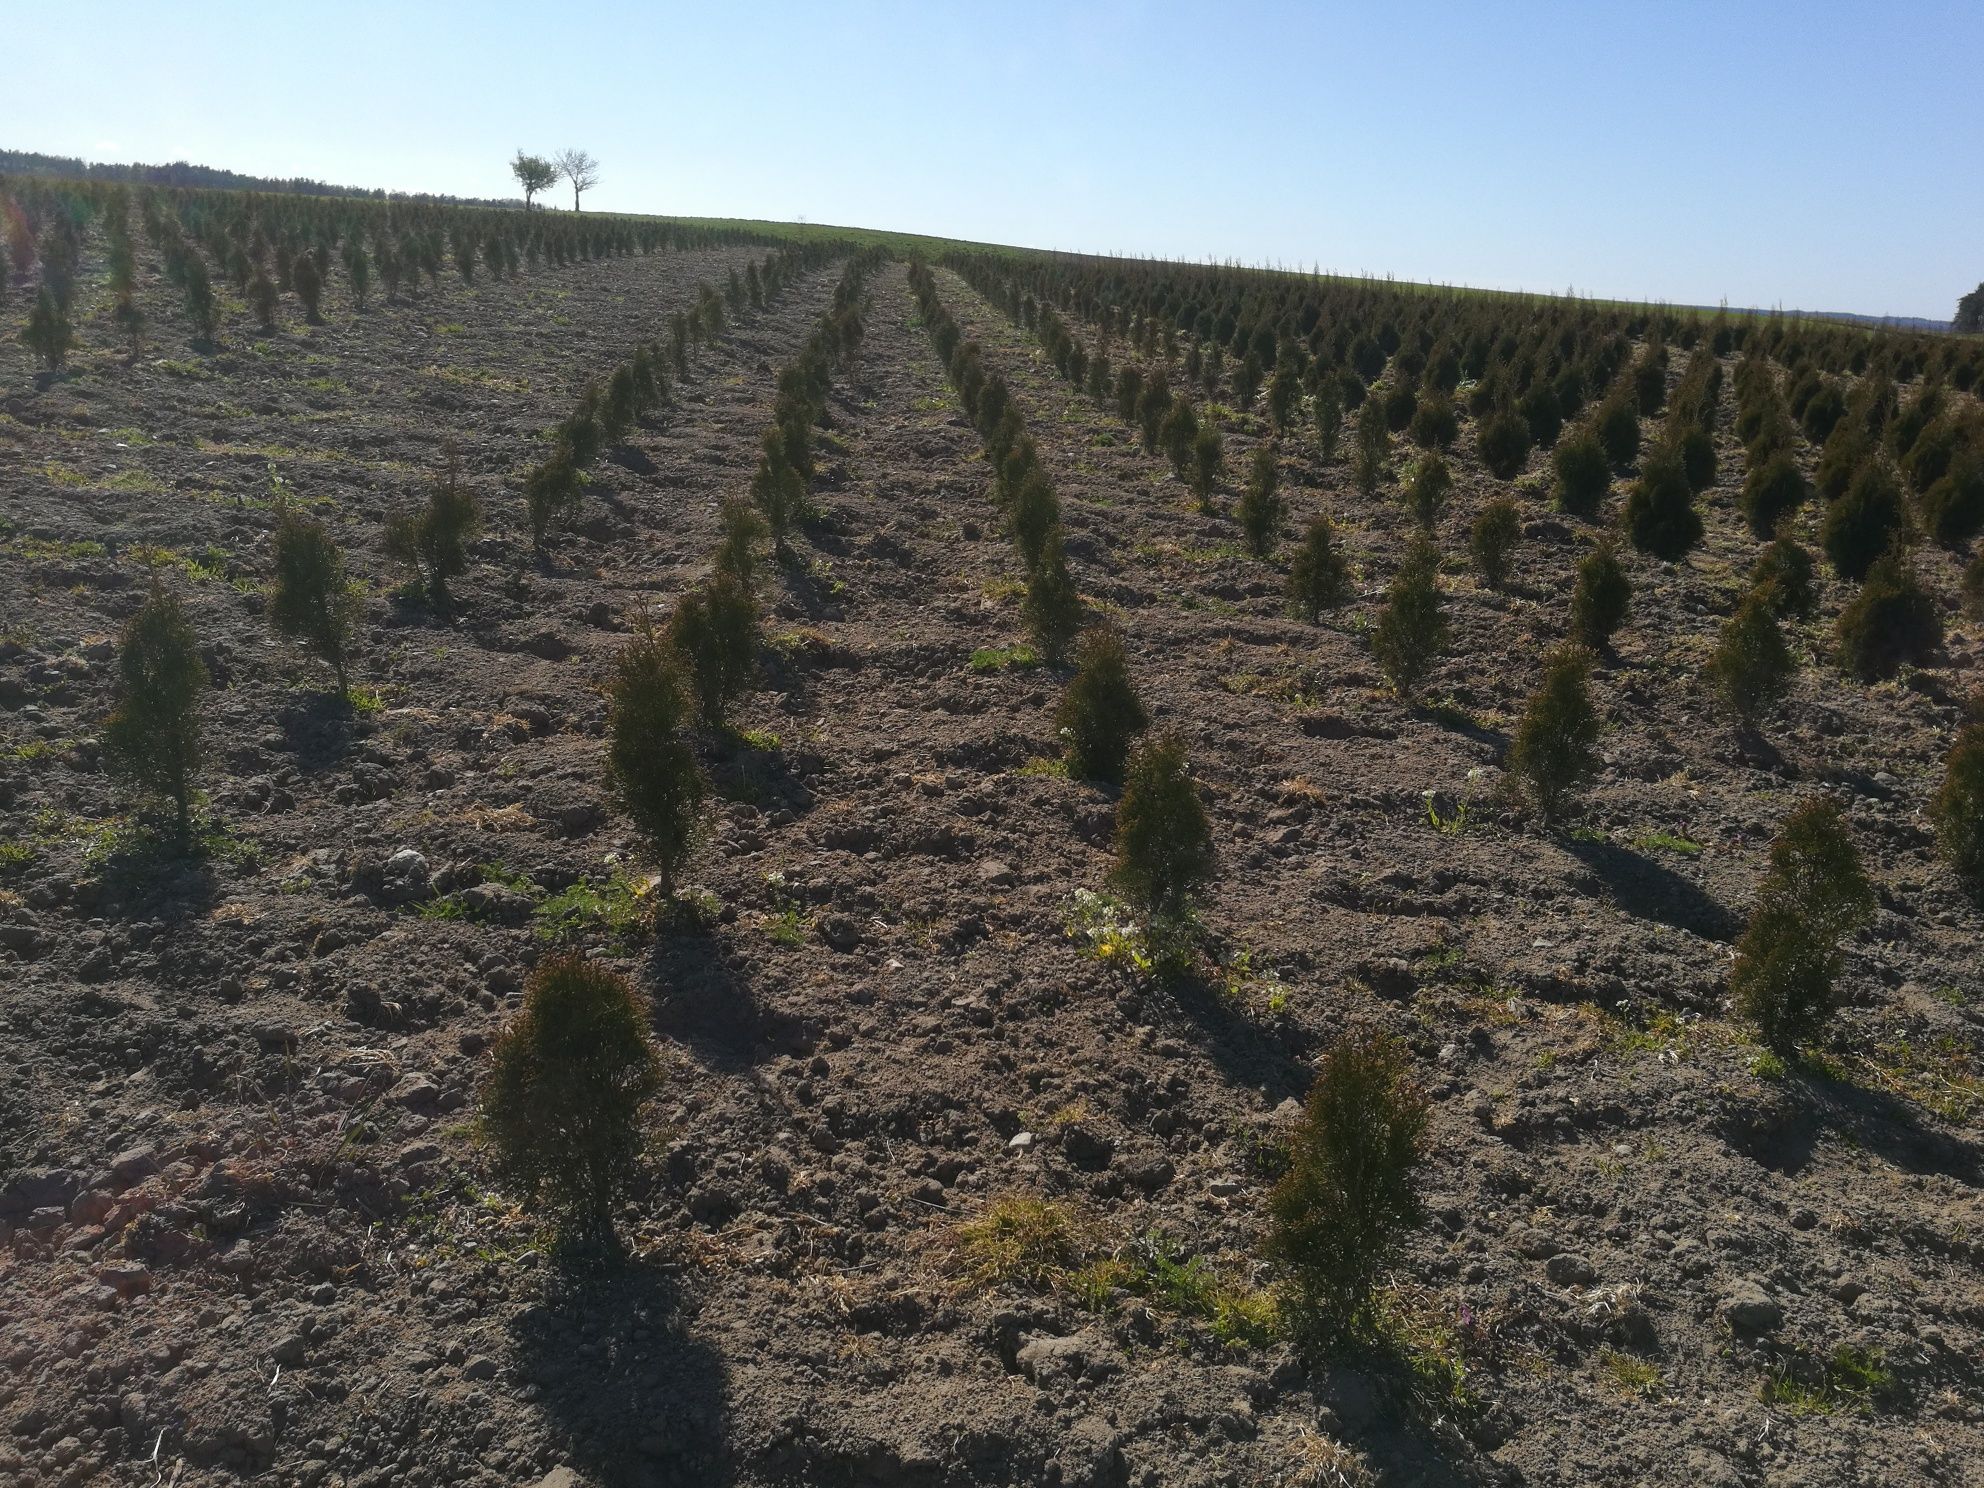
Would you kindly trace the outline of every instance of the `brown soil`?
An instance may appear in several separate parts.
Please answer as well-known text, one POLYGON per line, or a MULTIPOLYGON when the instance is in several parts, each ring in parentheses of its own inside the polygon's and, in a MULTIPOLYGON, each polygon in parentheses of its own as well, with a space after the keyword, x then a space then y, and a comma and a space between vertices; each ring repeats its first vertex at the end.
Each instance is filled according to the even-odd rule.
MULTIPOLYGON (((1725 428, 1705 547, 1673 568, 1633 556, 1633 617, 1599 672, 1607 767, 1569 830, 1544 831, 1496 790, 1508 736, 1592 528, 1548 514, 1534 489, 1511 585, 1491 594, 1454 562, 1444 582, 1455 643, 1415 710, 1384 695, 1362 634, 1404 543, 1405 519, 1291 449, 1283 473, 1298 521, 1327 501, 1360 563, 1357 599, 1322 629, 1286 618, 1278 568, 1243 557, 1232 521, 1194 513, 1181 485, 953 275, 942 291, 1011 382, 1062 496, 1079 585, 1123 624, 1146 702, 1189 737, 1222 852, 1202 914, 1227 974, 1168 989, 1088 954, 1065 930, 1071 901, 1108 871, 1111 799, 1049 771, 1059 675, 972 659, 1021 639, 1014 566, 978 451, 894 266, 876 273, 866 346, 837 386, 801 559, 768 580, 763 684, 710 762, 721 800, 689 877, 714 900, 707 927, 652 937, 582 914, 570 938, 650 990, 669 1080, 614 1266, 551 1257, 541 1227, 494 1189, 470 1119, 484 1052, 543 948, 547 899, 639 868, 637 844, 601 794, 599 679, 635 606, 667 603, 707 562, 718 501, 747 483, 779 366, 804 343, 840 270, 822 269, 702 356, 671 409, 597 470, 581 528, 532 561, 513 482, 576 389, 747 250, 616 261, 389 306, 166 363, 91 347, 73 374, 44 384, 9 344, 0 425, 0 838, 27 848, 0 872, 0 1478, 10 1483, 516 1484, 564 1478, 605 1484, 1910 1483, 1984 1481, 1979 915, 1935 859, 1922 816, 1981 637, 1957 623, 1942 664, 1872 690, 1842 678, 1825 653, 1843 585, 1829 584, 1793 699, 1761 742, 1721 724, 1699 673, 1756 549, 1733 508, 1742 452, 1725 428), (1360 1021, 1401 1032, 1435 1101, 1428 1209, 1391 1304, 1412 1351, 1311 1365, 1217 1306, 1265 1297, 1256 1250, 1274 1143, 1329 1040, 1360 1021), (1831 1065, 1766 1080, 1723 1003, 1730 949, 1777 820, 1821 788, 1845 801, 1883 907, 1849 954, 1847 1032, 1831 1065), (98 757, 114 634, 144 592, 140 544, 158 545, 210 651, 207 785, 218 832, 199 861, 148 858, 98 757), (352 715, 259 618, 271 460, 296 496, 321 503, 373 588, 356 675, 383 706, 352 715), (382 516, 416 496, 453 438, 491 516, 448 620, 393 588, 377 543, 382 516), (1114 1289, 975 1281, 959 1230, 1009 1194, 1065 1205, 1084 1260, 1121 1253, 1114 1289), (1885 1372, 1876 1389, 1819 1368, 1843 1349, 1885 1372)), ((1492 489, 1464 431, 1446 552, 1492 489)), ((1258 426, 1235 416, 1227 462, 1240 472, 1258 426)))

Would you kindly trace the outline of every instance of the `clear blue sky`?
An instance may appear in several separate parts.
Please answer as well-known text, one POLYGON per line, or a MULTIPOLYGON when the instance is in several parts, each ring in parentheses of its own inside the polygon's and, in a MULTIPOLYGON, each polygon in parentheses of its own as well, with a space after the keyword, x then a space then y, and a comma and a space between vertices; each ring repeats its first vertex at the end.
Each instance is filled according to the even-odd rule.
POLYGON ((189 160, 251 172, 472 195, 509 194, 505 162, 515 148, 588 147, 605 171, 588 204, 603 209, 808 219, 1048 247, 1297 264, 1437 281, 1646 298, 1949 317, 1957 296, 1984 279, 1983 3, 1470 4, 874 3, 714 0, 701 4, 565 3, 108 3, 10 4, 0 25, 13 58, 0 93, 0 145, 102 159, 189 160))

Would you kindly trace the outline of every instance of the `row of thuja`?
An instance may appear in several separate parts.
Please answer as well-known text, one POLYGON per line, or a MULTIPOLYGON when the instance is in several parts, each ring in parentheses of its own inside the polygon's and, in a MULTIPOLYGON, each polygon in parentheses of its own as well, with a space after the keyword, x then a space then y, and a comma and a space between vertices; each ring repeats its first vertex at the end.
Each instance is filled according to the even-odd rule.
MULTIPOLYGON (((1863 882, 1843 820, 1831 801, 1822 800, 1788 818, 1732 983, 1738 999, 1774 1047, 1790 1047, 1813 1032, 1831 1001, 1837 946, 1856 918, 1833 904, 1804 861, 1832 862, 1844 881, 1863 882)), ((1506 763, 1548 821, 1597 773, 1600 718, 1590 695, 1591 648, 1602 647, 1625 618, 1631 583, 1611 547, 1599 544, 1580 565, 1571 602, 1571 642, 1545 657, 1542 679, 1517 722, 1506 763)), ((1794 664, 1777 622, 1779 614, 1809 615, 1814 600, 1811 556, 1780 532, 1759 560, 1750 592, 1725 625, 1708 667, 1718 694, 1739 720, 1752 724, 1786 693, 1794 664)), ((1154 837, 1165 844, 1149 860, 1172 865, 1161 883, 1133 866, 1118 870, 1150 893, 1142 907, 1174 924, 1198 873, 1210 867, 1209 841, 1184 779, 1183 746, 1173 737, 1136 758, 1120 819, 1134 842, 1154 837), (1167 799, 1173 807, 1152 814, 1140 804, 1167 799)), ((1372 632, 1375 656, 1396 688, 1407 696, 1447 637, 1437 581, 1439 556, 1428 535, 1441 501, 1422 491, 1409 502, 1422 529, 1392 582, 1372 632)), ((1118 637, 1100 631, 1084 644, 1082 662, 1057 721, 1077 770, 1109 779, 1128 738, 1144 726, 1118 637)), ((1984 718, 1960 731, 1931 809, 1946 860, 1972 891, 1984 896, 1984 718)), ((1700 468, 1722 380, 1720 364, 1702 347, 1674 391, 1656 461, 1679 468, 1684 490, 1708 483, 1700 468)), ((1904 579, 1892 589, 1870 579, 1840 621, 1848 657, 1860 657, 1915 623, 1905 611, 1922 600, 1904 579)), ((1325 515, 1311 524, 1291 570, 1291 589, 1309 615, 1343 595, 1344 566, 1325 515)), ((1472 547, 1486 578, 1496 583, 1515 529, 1513 505, 1504 498, 1489 503, 1474 528, 1472 547)), ((1272 450, 1260 447, 1241 507, 1278 514, 1272 450)), ((1633 377, 1635 439, 1640 410, 1666 403, 1664 378, 1633 377)), ((1050 310, 1036 316, 1051 361, 1070 360, 1050 310)), ((949 360, 975 368, 978 353, 959 348, 949 360)), ((1867 896, 1841 888, 1838 902, 1858 906, 1867 896)), ((1638 364, 1664 371, 1663 351, 1638 364)))
MULTIPOLYGON (((572 509, 583 489, 585 467, 669 396, 664 363, 686 374, 690 348, 714 341, 726 327, 726 308, 764 307, 821 260, 819 249, 778 250, 740 276, 733 268, 726 288, 703 284, 691 309, 673 313, 669 341, 642 342, 607 378, 588 381, 572 413, 549 433, 552 450, 523 480, 525 501, 535 541, 541 543, 553 523, 572 509)), ((190 621, 178 597, 156 581, 149 598, 125 625, 119 646, 117 696, 105 733, 106 761, 141 790, 168 802, 179 841, 187 840, 202 754, 199 705, 208 677, 190 621)), ((362 600, 345 552, 325 522, 291 497, 278 477, 266 604, 273 629, 333 668, 340 696, 350 695, 349 666, 362 600)), ((482 509, 451 444, 422 504, 388 517, 383 542, 387 557, 413 572, 437 610, 450 607, 449 582, 468 568, 468 544, 482 524, 482 509)), ((803 419, 791 409, 789 387, 796 375, 810 399, 824 395, 824 366, 859 339, 859 312, 851 307, 868 260, 856 260, 808 349, 780 380, 780 409, 795 448, 803 449, 818 402, 803 419)), ((734 688, 725 682, 709 693, 707 643, 686 653, 706 658, 696 680, 711 717, 734 688)), ((710 597, 699 591, 684 604, 683 627, 710 608, 710 597)), ((748 565, 749 526, 729 546, 739 566, 748 565)), ((726 507, 726 522, 736 529, 736 511, 726 507)))
POLYGON ((293 295, 311 324, 320 321, 335 265, 354 307, 362 311, 375 283, 394 301, 425 277, 433 288, 447 272, 472 285, 479 269, 498 281, 524 272, 628 254, 773 241, 751 232, 601 215, 561 216, 445 205, 149 187, 113 183, 0 178, 0 307, 8 301, 16 277, 30 277, 31 303, 23 338, 48 370, 63 368, 79 336, 75 293, 92 227, 102 231, 110 294, 108 322, 136 356, 147 326, 139 302, 132 206, 196 340, 211 346, 219 335, 224 307, 215 280, 231 283, 265 331, 274 329, 283 295, 293 295))

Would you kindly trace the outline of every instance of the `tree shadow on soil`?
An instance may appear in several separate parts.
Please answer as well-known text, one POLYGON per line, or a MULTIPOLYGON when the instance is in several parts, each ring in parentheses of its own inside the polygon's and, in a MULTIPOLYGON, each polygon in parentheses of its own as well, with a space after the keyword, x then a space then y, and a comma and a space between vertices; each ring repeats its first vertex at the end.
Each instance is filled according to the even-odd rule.
POLYGON ((838 618, 843 606, 838 594, 839 582, 813 562, 795 552, 790 558, 781 560, 778 565, 787 592, 809 621, 838 618))
POLYGON ((1313 1395, 1335 1418, 1332 1434, 1374 1463, 1385 1464, 1385 1480, 1441 1488, 1445 1485, 1478 1485, 1485 1480, 1476 1454, 1451 1422, 1427 1416, 1429 1408, 1416 1399, 1413 1364, 1401 1348, 1380 1340, 1314 1369, 1309 1378, 1313 1395))
POLYGON ((110 841, 98 864, 101 887, 96 910, 109 919, 163 918, 173 925, 199 918, 212 908, 218 896, 216 861, 230 845, 224 828, 216 827, 208 817, 195 816, 188 835, 182 838, 172 824, 144 817, 110 841))
POLYGON ((784 747, 763 748, 737 732, 725 730, 709 737, 708 768, 714 794, 726 801, 746 803, 765 811, 784 809, 799 817, 811 809, 815 798, 796 767, 799 761, 784 747))
POLYGON ((1975 1186, 1984 1179, 1984 1165, 1976 1144, 1933 1127, 1914 1104, 1889 1092, 1837 1079, 1808 1065, 1794 1066, 1771 1098, 1742 1107, 1719 1122, 1718 1133, 1729 1146, 1766 1168, 1786 1176, 1796 1176, 1809 1166, 1822 1139, 1838 1137, 1911 1173, 1943 1175, 1975 1186))
POLYGON ((692 1336, 678 1280, 660 1265, 642 1258, 591 1256, 559 1261, 549 1275, 544 1299, 515 1317, 510 1328, 518 1371, 541 1388, 540 1404, 566 1439, 568 1464, 608 1488, 620 1485, 724 1485, 737 1481, 727 1442, 728 1373, 719 1353, 692 1336))
POLYGON ((357 715, 347 700, 332 692, 307 693, 281 710, 277 722, 285 741, 285 749, 298 769, 307 773, 319 773, 336 767, 351 752, 357 732, 357 715))
POLYGON ((1711 939, 1728 939, 1735 932, 1735 920, 1728 910, 1693 881, 1643 855, 1608 841, 1568 840, 1562 847, 1599 877, 1614 905, 1637 918, 1649 919, 1711 939))
POLYGON ((681 933, 658 938, 650 954, 646 975, 657 1033, 682 1045, 702 1066, 734 1074, 777 1054, 805 1052, 812 1047, 817 1032, 810 1023, 765 1004, 714 935, 681 933))
POLYGON ((1284 1099, 1304 1099, 1314 1074, 1311 1067, 1314 1039, 1292 1023, 1272 1027, 1261 1024, 1200 974, 1193 974, 1168 980, 1164 985, 1165 998, 1193 1025, 1200 1044, 1231 1081, 1260 1091, 1272 1107, 1284 1099))

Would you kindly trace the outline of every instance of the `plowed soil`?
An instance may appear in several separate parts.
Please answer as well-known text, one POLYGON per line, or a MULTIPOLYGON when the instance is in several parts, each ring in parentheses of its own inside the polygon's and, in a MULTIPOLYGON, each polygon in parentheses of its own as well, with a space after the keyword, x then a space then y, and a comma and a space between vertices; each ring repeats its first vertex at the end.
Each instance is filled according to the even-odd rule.
MULTIPOLYGON (((1157 986, 1067 931, 1077 892, 1104 887, 1114 802, 1053 768, 1060 674, 1019 654, 1018 570, 979 451, 894 264, 872 275, 867 341, 832 391, 810 525, 764 581, 763 672, 731 738, 705 740, 718 802, 689 878, 704 923, 649 933, 638 844, 602 790, 600 680, 638 608, 662 609, 707 567, 719 500, 746 487, 781 367, 827 307, 840 267, 820 269, 699 356, 668 408, 598 466, 579 525, 532 556, 515 482, 578 389, 751 250, 608 261, 510 284, 453 285, 199 355, 166 345, 129 364, 99 321, 71 374, 39 378, 14 343, 0 358, 0 1132, 0 1479, 11 1484, 1097 1484, 1434 1483, 1796 1485, 1984 1482, 1984 1207, 1978 1187, 1984 919, 1936 859, 1923 816, 1984 638, 1955 617, 1940 664, 1870 689, 1837 670, 1828 634, 1846 586, 1826 583, 1792 698, 1757 738, 1721 721, 1701 669, 1757 550, 1734 506, 1742 449, 1725 425, 1705 544, 1679 566, 1632 555, 1633 613, 1596 675, 1606 767, 1569 822, 1546 830, 1498 788, 1508 738, 1596 528, 1550 513, 1539 475, 1515 483, 1527 517, 1511 583, 1493 593, 1465 565, 1466 526, 1496 492, 1464 430, 1442 539, 1453 644, 1415 707, 1385 693, 1364 637, 1410 529, 1402 507, 1363 499, 1301 439, 1282 451, 1293 522, 1331 509, 1357 564, 1357 597, 1318 628, 1286 615, 1281 564, 1247 558, 1229 515, 1205 515, 1136 434, 1070 387, 988 303, 942 272, 943 297, 1010 381, 1062 499, 1080 589, 1123 628, 1145 702, 1188 737, 1221 852, 1201 913, 1220 965, 1183 986, 1157 986), (1258 1241, 1278 1143, 1330 1040, 1372 1022, 1404 1036, 1434 1105, 1427 1207, 1389 1302, 1408 1348, 1305 1362, 1268 1325, 1258 1241), (567 1256, 493 1181, 473 1126, 476 1081, 532 963, 560 940, 615 963, 650 993, 668 1075, 614 1265, 567 1256), (1882 904, 1849 951, 1844 1025, 1828 1060, 1768 1076, 1725 1005, 1729 958, 1778 820, 1819 790, 1844 803, 1882 904), (182 594, 209 654, 205 853, 160 857, 100 762, 116 635, 154 575, 182 594), (352 709, 263 620, 272 474, 328 518, 368 588, 352 709), (451 613, 438 615, 387 569, 382 518, 417 498, 451 442, 488 515, 451 613), (985 1278, 963 1229, 1013 1195, 1052 1202, 1073 1228, 1061 1279, 985 1278)), ((1254 414, 1227 415, 1231 471, 1266 432, 1254 414)), ((1922 571, 1947 600, 1956 567, 1925 551, 1922 571)))

